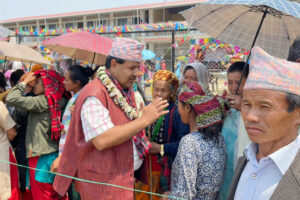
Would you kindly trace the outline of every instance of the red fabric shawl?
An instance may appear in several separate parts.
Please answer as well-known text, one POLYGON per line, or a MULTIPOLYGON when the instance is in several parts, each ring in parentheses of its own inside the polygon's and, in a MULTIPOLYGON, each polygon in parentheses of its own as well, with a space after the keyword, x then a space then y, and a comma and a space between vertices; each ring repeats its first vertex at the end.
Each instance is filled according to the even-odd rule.
POLYGON ((65 93, 66 94, 67 94, 63 83, 64 79, 64 77, 60 76, 57 72, 53 70, 48 70, 42 69, 35 72, 35 75, 40 76, 42 80, 44 85, 45 95, 47 99, 48 103, 51 121, 51 138, 55 140, 58 140, 64 127, 61 121, 61 107, 60 102, 65 93))

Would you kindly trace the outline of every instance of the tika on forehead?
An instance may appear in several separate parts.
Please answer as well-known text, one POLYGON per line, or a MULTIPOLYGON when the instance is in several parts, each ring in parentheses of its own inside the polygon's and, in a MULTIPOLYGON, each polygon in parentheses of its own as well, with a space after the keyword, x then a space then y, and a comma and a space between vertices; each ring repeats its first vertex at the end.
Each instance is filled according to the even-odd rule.
POLYGON ((141 43, 136 41, 136 40, 125 38, 116 38, 112 45, 109 55, 114 57, 128 61, 138 62, 142 62, 143 60, 142 53, 144 46, 145 45, 141 43))
POLYGON ((249 76, 248 77, 245 85, 244 90, 251 89, 264 89, 280 91, 295 94, 300 96, 300 64, 273 57, 258 47, 254 47, 252 50, 252 56, 250 60, 249 76))

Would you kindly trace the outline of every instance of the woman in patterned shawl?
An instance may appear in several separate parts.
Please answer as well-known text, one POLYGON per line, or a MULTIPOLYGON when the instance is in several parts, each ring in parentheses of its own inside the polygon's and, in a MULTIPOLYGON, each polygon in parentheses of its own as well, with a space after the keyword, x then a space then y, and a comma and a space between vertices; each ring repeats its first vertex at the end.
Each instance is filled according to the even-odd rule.
POLYGON ((190 129, 190 133, 182 138, 179 146, 177 155, 172 167, 171 190, 169 197, 174 197, 192 200, 196 199, 215 200, 222 183, 226 162, 226 150, 224 141, 221 135, 223 115, 222 112, 222 108, 217 98, 210 93, 207 88, 196 82, 190 82, 183 85, 179 92, 178 101, 178 108, 183 123, 189 124, 190 129))

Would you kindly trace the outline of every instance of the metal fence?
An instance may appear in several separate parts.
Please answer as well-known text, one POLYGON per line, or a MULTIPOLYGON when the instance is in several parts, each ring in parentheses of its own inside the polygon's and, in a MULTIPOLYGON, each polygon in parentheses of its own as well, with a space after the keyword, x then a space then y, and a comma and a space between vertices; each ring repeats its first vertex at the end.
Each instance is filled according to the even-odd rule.
MULTIPOLYGON (((101 35, 112 38, 119 37, 123 37, 135 39, 145 44, 146 49, 148 49, 152 51, 156 54, 156 58, 153 59, 146 62, 147 65, 151 71, 152 75, 156 70, 161 69, 167 69, 172 71, 179 75, 184 65, 189 62, 190 52, 190 43, 192 39, 197 39, 201 38, 208 37, 207 35, 195 29, 191 29, 189 30, 167 30, 145 31, 125 32, 120 34, 115 32, 109 33, 98 33, 101 35)), ((207 66, 210 73, 210 79, 211 87, 213 91, 218 90, 218 76, 215 75, 215 72, 221 72, 227 70, 220 63, 216 62, 206 62, 203 57, 197 60, 203 62, 207 66)), ((35 45, 40 44, 44 41, 52 38, 59 35, 46 35, 42 37, 38 35, 26 35, 20 36, 19 34, 16 38, 18 43, 23 43, 34 46, 35 45)), ((74 64, 74 60, 70 59, 60 59, 54 61, 54 66, 58 71, 62 71, 70 65, 74 64)), ((151 78, 148 74, 144 78, 144 80, 151 78)), ((205 52, 203 55, 205 56, 205 52)))
MULTIPOLYGON (((156 59, 150 60, 154 67, 158 68, 159 63, 161 68, 166 68, 173 71, 176 70, 176 63, 179 61, 175 58, 182 56, 187 56, 188 58, 190 43, 190 39, 194 37, 200 37, 204 35, 204 34, 197 30, 193 29, 191 30, 167 30, 147 31, 143 31, 127 32, 121 33, 122 37, 131 38, 135 39, 145 44, 146 49, 153 51, 156 55, 156 59), (182 40, 184 36, 187 36, 183 43, 182 40)), ((19 44, 23 44, 33 45, 40 44, 44 41, 53 38, 59 35, 46 35, 42 37, 38 35, 17 35, 17 41, 19 44)), ((117 37, 117 33, 113 32, 111 33, 98 33, 101 35, 108 37, 113 38, 117 37)))

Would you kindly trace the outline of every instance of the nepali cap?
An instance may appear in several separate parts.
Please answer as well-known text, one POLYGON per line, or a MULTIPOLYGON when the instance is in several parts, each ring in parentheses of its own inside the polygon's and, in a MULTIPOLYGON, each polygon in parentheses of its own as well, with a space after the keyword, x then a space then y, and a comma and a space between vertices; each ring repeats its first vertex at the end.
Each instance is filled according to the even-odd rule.
POLYGON ((116 38, 113 43, 110 51, 109 55, 114 57, 128 61, 137 62, 143 62, 142 51, 145 45, 135 40, 127 38, 116 38))
POLYGON ((291 62, 271 56, 259 47, 254 47, 252 50, 252 56, 250 60, 249 74, 244 88, 245 90, 250 89, 263 89, 274 90, 289 93, 295 94, 300 96, 300 64, 298 63, 291 62))
POLYGON ((191 104, 195 111, 197 116, 196 115, 196 120, 198 129, 201 129, 206 128, 218 123, 222 123, 223 116, 221 104, 219 102, 216 96, 212 95, 208 89, 200 83, 198 82, 190 82, 188 83, 183 85, 180 90, 178 97, 178 100, 188 104, 191 104))

